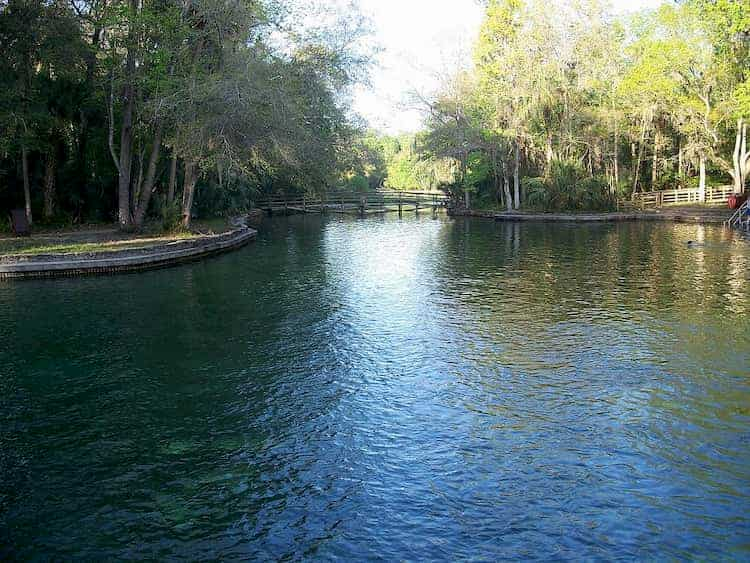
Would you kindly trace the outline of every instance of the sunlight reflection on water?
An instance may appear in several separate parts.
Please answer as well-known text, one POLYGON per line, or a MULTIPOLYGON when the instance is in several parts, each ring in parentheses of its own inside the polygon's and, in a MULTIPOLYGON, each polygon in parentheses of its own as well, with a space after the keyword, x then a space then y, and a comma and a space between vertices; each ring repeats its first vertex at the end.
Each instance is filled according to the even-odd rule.
POLYGON ((170 270, 123 276, 0 284, 0 413, 0 554, 7 558, 144 558, 340 559, 655 558, 748 558, 750 542, 750 379, 749 244, 718 228, 687 225, 620 224, 616 225, 498 224, 488 221, 433 219, 428 216, 355 220, 307 216, 267 221, 257 243, 239 252, 170 270), (686 240, 701 240, 705 246, 688 249, 686 240))

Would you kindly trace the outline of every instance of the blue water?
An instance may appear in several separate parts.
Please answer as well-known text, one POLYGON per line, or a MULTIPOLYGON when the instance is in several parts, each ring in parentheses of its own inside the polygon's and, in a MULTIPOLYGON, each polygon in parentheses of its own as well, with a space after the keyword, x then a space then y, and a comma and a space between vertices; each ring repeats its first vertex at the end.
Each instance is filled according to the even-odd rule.
POLYGON ((750 245, 719 228, 669 224, 569 225, 497 224, 490 221, 436 219, 420 218, 339 219, 310 216, 266 221, 257 242, 236 253, 168 270, 121 276, 0 283, 0 556, 4 559, 173 559, 312 560, 681 559, 750 559, 750 245), (706 246, 688 249, 686 240, 701 240, 706 246))

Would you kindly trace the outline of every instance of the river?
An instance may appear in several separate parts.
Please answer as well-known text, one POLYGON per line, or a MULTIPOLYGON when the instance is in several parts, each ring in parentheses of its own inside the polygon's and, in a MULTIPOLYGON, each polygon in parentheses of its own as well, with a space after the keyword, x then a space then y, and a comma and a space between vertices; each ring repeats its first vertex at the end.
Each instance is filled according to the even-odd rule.
POLYGON ((750 553, 750 244, 717 227, 671 224, 503 224, 485 220, 422 217, 350 219, 313 216, 267 219, 256 243, 234 253, 166 270, 116 276, 0 283, 0 555, 3 559, 214 558, 253 560, 495 560, 500 558, 747 559, 750 553))

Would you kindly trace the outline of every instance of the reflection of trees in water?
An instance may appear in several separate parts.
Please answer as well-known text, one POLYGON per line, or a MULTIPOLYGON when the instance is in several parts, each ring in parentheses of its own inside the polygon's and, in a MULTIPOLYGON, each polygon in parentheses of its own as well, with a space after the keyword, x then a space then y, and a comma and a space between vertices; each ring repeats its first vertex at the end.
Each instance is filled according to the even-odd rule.
POLYGON ((445 266, 440 272, 445 299, 452 304, 451 318, 469 361, 454 373, 468 409, 477 416, 471 433, 497 444, 498 456, 527 457, 529 468, 566 467, 565 452, 575 452, 574 458, 601 484, 598 490, 620 495, 621 509, 633 517, 658 520, 657 514, 671 518, 674 507, 695 530, 705 527, 705 513, 732 528, 737 513, 726 506, 749 494, 750 472, 746 463, 746 445, 737 437, 745 434, 750 401, 747 336, 750 326, 748 273, 750 250, 720 228, 656 224, 589 225, 511 224, 460 220, 443 235, 445 266), (703 240, 705 246, 687 249, 686 240, 703 240), (611 457, 601 452, 619 452, 611 457))
MULTIPOLYGON (((735 313, 748 313, 742 298, 750 292, 747 269, 750 264, 750 251, 720 228, 709 228, 698 225, 657 225, 638 223, 611 225, 578 225, 495 223, 487 221, 459 221, 460 228, 449 231, 447 259, 450 263, 443 276, 455 272, 457 278, 473 277, 501 290, 509 303, 520 302, 553 316, 565 303, 565 313, 587 307, 628 308, 637 311, 652 308, 668 309, 695 316, 714 310, 728 311, 731 302, 735 313), (705 238, 707 245, 688 249, 686 241, 705 238), (470 233, 474 241, 461 240, 470 233)), ((470 304, 471 295, 462 295, 470 304)), ((454 285, 446 278, 445 287, 454 285)))
POLYGON ((673 225, 634 223, 609 225, 521 224, 458 220, 454 228, 443 233, 445 263, 440 274, 444 297, 456 307, 455 319, 461 320, 475 342, 484 342, 488 348, 502 349, 506 362, 544 365, 545 348, 565 322, 581 329, 578 338, 568 334, 569 344, 563 353, 553 348, 558 358, 570 353, 572 365, 577 360, 572 350, 612 349, 621 343, 629 354, 644 361, 657 361, 665 346, 677 346, 705 360, 716 359, 742 340, 750 324, 747 305, 750 294, 747 272, 750 265, 750 251, 721 229, 692 225, 673 225), (706 245, 696 249, 688 248, 685 241, 704 238, 706 245))

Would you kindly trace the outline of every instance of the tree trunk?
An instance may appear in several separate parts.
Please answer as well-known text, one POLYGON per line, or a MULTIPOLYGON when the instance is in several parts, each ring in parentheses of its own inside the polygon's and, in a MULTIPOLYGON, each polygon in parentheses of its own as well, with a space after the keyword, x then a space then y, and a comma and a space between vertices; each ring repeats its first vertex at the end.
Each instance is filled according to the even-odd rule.
POLYGON ((131 217, 134 217, 135 212, 139 201, 144 179, 144 155, 145 149, 140 146, 138 142, 137 162, 138 168, 138 173, 135 179, 135 182, 132 182, 132 174, 131 177, 130 200, 131 217))
POLYGON ((743 126, 742 139, 740 157, 740 162, 741 184, 740 183, 741 192, 744 192, 745 186, 747 179, 750 174, 750 152, 747 147, 747 140, 748 124, 744 121, 743 126))
MULTIPOLYGON (((131 196, 130 191, 132 163, 133 123, 133 118, 135 99, 135 36, 134 27, 131 23, 131 28, 129 32, 129 43, 126 58, 126 82, 123 94, 124 103, 120 144, 118 195, 118 219, 120 228, 126 230, 132 226, 132 220, 130 200, 131 196)), ((138 6, 136 0, 131 0, 130 5, 133 12, 137 12, 138 6)), ((136 16, 131 14, 131 18, 136 16)))
POLYGON ((619 153, 617 140, 615 139, 614 149, 613 168, 613 180, 614 188, 613 193, 617 195, 619 184, 619 153))
POLYGON ((197 167, 195 162, 185 161, 183 186, 182 209, 183 227, 189 228, 191 219, 192 206, 195 186, 197 181, 197 167))
POLYGON ((683 174, 683 156, 682 139, 683 138, 679 137, 678 142, 678 161, 677 178, 681 181, 683 174))
POLYGON ((118 187, 118 217, 120 228, 124 229, 128 229, 132 223, 130 209, 130 191, 132 160, 132 144, 133 138, 132 131, 133 99, 132 88, 127 87, 128 92, 123 116, 120 149, 120 169, 118 187))
POLYGON ((632 193, 635 194, 637 191, 639 180, 640 171, 640 167, 643 156, 644 147, 645 143, 646 129, 646 118, 645 113, 642 117, 642 125, 640 139, 640 144, 635 164, 632 193))
POLYGON ((167 198, 167 203, 170 204, 174 201, 175 193, 178 160, 177 155, 173 153, 171 164, 169 182, 167 198))
POLYGON ((516 139, 514 149, 514 174, 513 178, 514 184, 514 208, 519 210, 520 206, 520 147, 518 139, 516 139))
POLYGON ((549 133, 547 133, 545 143, 545 152, 546 166, 545 175, 549 175, 551 168, 552 161, 554 157, 552 142, 552 135, 549 133))
POLYGON ((461 174, 462 182, 464 186, 464 202, 466 210, 470 209, 470 201, 469 186, 466 184, 467 166, 468 155, 462 155, 461 162, 461 174))
POLYGON ((51 219, 55 211, 55 173, 56 165, 55 152, 52 147, 46 155, 45 164, 44 191, 44 217, 47 219, 51 219))
POLYGON ((24 142, 21 149, 22 157, 22 163, 23 185, 26 217, 29 225, 32 225, 33 221, 31 205, 30 186, 28 159, 28 150, 24 142))
MULTIPOLYGON (((89 114, 92 110, 82 105, 79 112, 79 119, 80 127, 78 149, 80 172, 82 178, 86 178, 87 182, 90 175, 87 151, 88 134, 89 114)), ((86 92, 90 91, 93 80, 97 70, 97 58, 96 53, 100 43, 102 29, 96 25, 91 35, 91 48, 85 51, 84 59, 86 63, 86 69, 84 85, 82 91, 86 92)))
MULTIPOLYGON (((614 136, 613 143, 614 141, 613 152, 613 163, 614 185, 614 193, 616 196, 619 186, 619 125, 616 114, 614 120, 614 136)), ((614 107, 614 100, 613 105, 614 107)))
POLYGON ((504 173, 503 174, 503 183, 504 195, 506 206, 506 210, 510 213, 513 209, 513 201, 510 190, 510 186, 509 175, 507 171, 505 166, 503 166, 504 173))
POLYGON ((747 147, 747 133, 748 125, 743 118, 739 118, 737 124, 737 129, 735 147, 733 154, 733 171, 734 189, 735 193, 743 193, 748 176, 750 176, 750 152, 747 147))
POLYGON ((657 126, 655 130, 654 137, 653 153, 651 185, 652 191, 655 191, 656 189, 658 178, 658 156, 659 152, 660 134, 657 126))
POLYGON ((497 150, 493 144, 490 148, 490 154, 492 165, 493 186, 494 196, 498 203, 502 203, 502 196, 501 194, 499 178, 497 162, 497 150))
POLYGON ((158 163, 161 146, 163 126, 160 121, 157 126, 151 152, 144 186, 141 188, 139 199, 134 218, 135 228, 142 229, 152 194, 155 190, 156 169, 158 163))
POLYGON ((702 204, 705 202, 706 190, 706 157, 702 154, 700 155, 699 172, 699 200, 702 204))

